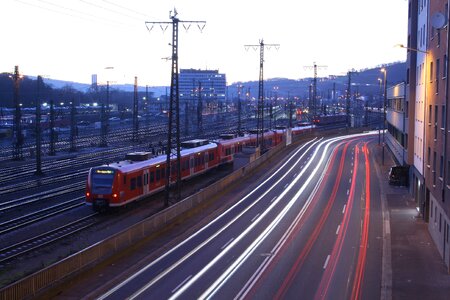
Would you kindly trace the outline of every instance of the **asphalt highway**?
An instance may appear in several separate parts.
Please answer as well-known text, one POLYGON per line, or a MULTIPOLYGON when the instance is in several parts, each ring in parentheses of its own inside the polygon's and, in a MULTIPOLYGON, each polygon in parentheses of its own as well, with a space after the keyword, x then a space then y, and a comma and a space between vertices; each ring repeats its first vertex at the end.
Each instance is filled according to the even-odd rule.
POLYGON ((371 148, 376 144, 377 136, 365 134, 313 140, 300 146, 271 174, 267 174, 256 188, 244 196, 231 207, 194 234, 101 295, 98 299, 192 299, 197 298, 236 299, 350 299, 379 299, 382 273, 381 265, 382 235, 379 181, 376 175, 371 148))

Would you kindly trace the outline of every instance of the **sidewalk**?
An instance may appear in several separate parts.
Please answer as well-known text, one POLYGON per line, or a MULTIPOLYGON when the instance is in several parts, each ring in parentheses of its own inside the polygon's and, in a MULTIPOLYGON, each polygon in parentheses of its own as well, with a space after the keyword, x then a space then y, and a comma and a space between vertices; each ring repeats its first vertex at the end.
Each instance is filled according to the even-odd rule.
POLYGON ((417 210, 415 201, 408 191, 407 187, 390 186, 388 182, 388 174, 390 166, 395 165, 390 152, 385 149, 386 159, 384 166, 381 166, 381 176, 383 176, 383 189, 385 194, 387 210, 389 214, 390 226, 390 234, 392 282, 390 293, 393 299, 450 299, 450 276, 447 272, 447 269, 428 231, 428 224, 422 218, 417 210))

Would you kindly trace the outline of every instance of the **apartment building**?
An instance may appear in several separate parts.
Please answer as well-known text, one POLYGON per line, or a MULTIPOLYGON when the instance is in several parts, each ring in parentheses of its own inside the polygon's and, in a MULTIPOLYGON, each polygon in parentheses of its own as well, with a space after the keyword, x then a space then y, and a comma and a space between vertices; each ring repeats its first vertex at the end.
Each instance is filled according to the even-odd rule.
POLYGON ((448 59, 449 55, 449 0, 409 0, 408 29, 408 51, 407 60, 408 68, 406 92, 406 103, 408 113, 407 124, 410 137, 413 131, 413 140, 408 142, 408 148, 406 158, 406 162, 411 165, 410 191, 414 195, 421 213, 428 224, 429 231, 450 272, 450 144, 448 140, 450 136, 450 120, 448 106, 450 102, 449 89, 448 59))

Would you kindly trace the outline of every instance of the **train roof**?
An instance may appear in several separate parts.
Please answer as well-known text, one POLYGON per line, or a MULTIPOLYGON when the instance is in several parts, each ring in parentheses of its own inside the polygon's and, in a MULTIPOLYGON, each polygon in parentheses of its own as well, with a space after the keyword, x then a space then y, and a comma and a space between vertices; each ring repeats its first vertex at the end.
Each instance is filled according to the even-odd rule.
POLYGON ((240 143, 246 141, 248 141, 250 137, 249 135, 245 135, 243 136, 239 136, 232 139, 223 139, 219 138, 216 142, 221 144, 222 145, 227 145, 236 143, 240 143))
MULTIPOLYGON (((116 162, 100 166, 103 167, 109 167, 120 170, 124 172, 128 172, 141 169, 153 165, 157 165, 166 162, 167 156, 165 155, 160 155, 141 161, 134 161, 126 159, 126 160, 116 162)), ((217 144, 212 142, 208 142, 207 144, 198 147, 192 148, 185 148, 180 151, 181 156, 187 156, 203 151, 217 148, 217 144)))

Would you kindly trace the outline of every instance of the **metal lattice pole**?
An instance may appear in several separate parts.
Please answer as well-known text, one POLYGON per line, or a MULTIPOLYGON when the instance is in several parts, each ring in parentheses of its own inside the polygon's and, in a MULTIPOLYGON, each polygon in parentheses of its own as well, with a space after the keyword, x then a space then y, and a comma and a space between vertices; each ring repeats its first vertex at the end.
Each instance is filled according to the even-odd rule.
MULTIPOLYGON (((165 206, 169 206, 170 190, 170 181, 172 173, 172 168, 171 161, 173 145, 173 136, 175 132, 176 154, 176 170, 177 199, 180 199, 181 193, 181 160, 180 131, 179 108, 179 78, 178 55, 178 41, 179 23, 197 23, 199 29, 202 30, 205 25, 201 28, 199 24, 205 24, 205 21, 180 21, 177 17, 177 12, 174 8, 173 15, 170 11, 170 16, 171 22, 146 22, 146 25, 149 31, 158 23, 164 31, 163 25, 167 26, 172 25, 172 54, 171 58, 172 62, 171 75, 170 102, 169 103, 169 115, 166 156, 167 156, 166 162, 165 177, 166 181, 165 188, 165 206), (149 29, 148 25, 152 25, 149 29)), ((190 26, 185 27, 186 31, 190 26)))
POLYGON ((21 125, 21 118, 22 118, 19 92, 19 88, 21 77, 19 73, 19 67, 15 65, 15 69, 13 77, 14 85, 14 104, 15 108, 14 127, 14 143, 13 160, 23 160, 23 137, 21 125))

